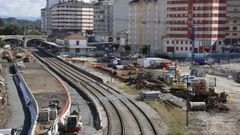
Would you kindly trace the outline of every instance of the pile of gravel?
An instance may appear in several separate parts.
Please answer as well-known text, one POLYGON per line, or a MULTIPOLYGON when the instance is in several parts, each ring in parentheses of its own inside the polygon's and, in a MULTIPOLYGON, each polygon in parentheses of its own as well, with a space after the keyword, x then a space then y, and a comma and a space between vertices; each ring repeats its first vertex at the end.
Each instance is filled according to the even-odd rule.
POLYGON ((236 63, 232 64, 228 64, 220 65, 212 65, 208 67, 210 67, 208 73, 216 75, 225 76, 225 77, 230 76, 228 75, 235 76, 239 71, 240 73, 240 64, 236 63))

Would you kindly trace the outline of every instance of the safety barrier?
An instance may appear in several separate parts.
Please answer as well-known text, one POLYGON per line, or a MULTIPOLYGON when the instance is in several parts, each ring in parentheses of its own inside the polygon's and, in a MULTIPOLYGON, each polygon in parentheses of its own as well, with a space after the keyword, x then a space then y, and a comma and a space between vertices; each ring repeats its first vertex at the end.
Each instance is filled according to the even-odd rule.
POLYGON ((39 112, 39 108, 36 100, 31 92, 31 91, 24 79, 19 70, 15 62, 14 64, 14 69, 16 73, 14 76, 15 81, 18 87, 21 91, 23 95, 23 97, 25 104, 28 108, 31 114, 31 125, 29 130, 28 131, 28 135, 34 135, 35 133, 36 126, 39 112))

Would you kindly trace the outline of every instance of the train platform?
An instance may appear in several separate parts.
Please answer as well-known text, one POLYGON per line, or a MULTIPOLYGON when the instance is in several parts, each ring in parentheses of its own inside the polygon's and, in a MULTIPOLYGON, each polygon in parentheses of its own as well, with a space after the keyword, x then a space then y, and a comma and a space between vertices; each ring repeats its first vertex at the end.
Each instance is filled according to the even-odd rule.
MULTIPOLYGON (((57 78, 56 78, 41 66, 38 62, 33 61, 29 63, 25 63, 25 68, 21 70, 22 75, 27 84, 35 98, 38 104, 39 108, 39 110, 49 107, 50 100, 51 101, 56 100, 60 103, 59 104, 58 116, 61 116, 66 110, 68 106, 69 97, 67 93, 67 90, 63 83, 57 78)), ((51 120, 48 120, 50 121, 46 121, 42 122, 38 121, 36 130, 36 134, 42 134, 47 132, 53 123, 55 121, 51 120)))

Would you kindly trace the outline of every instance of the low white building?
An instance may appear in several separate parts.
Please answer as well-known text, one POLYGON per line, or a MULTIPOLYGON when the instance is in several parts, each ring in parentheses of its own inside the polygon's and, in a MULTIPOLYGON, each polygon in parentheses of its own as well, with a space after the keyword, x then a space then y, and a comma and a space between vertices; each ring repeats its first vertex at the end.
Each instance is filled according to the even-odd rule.
POLYGON ((63 46, 63 48, 61 52, 61 55, 78 56, 84 56, 91 55, 95 49, 95 47, 90 47, 87 45, 88 43, 87 41, 88 39, 80 34, 74 34, 72 35, 66 36, 61 39, 57 39, 56 42, 58 44, 63 46))

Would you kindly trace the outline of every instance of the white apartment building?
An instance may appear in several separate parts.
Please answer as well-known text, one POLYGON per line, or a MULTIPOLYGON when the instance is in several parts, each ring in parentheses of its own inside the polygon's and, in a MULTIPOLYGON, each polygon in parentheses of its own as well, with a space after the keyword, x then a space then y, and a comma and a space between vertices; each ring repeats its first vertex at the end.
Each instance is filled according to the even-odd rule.
POLYGON ((43 31, 47 34, 49 34, 47 35, 51 34, 51 19, 50 8, 48 7, 41 9, 41 27, 42 31, 43 31))
POLYGON ((51 27, 54 33, 55 32, 61 31, 65 31, 70 32, 68 31, 77 32, 91 30, 91 32, 94 28, 94 12, 92 4, 86 3, 80 1, 74 0, 76 1, 72 1, 61 3, 56 4, 51 7, 51 27))
POLYGON ((139 0, 133 0, 133 1, 129 3, 129 23, 128 27, 129 33, 129 43, 132 47, 132 52, 134 53, 155 54, 162 54, 163 52, 163 37, 166 35, 165 30, 166 12, 166 0, 145 0, 143 5, 143 9, 142 11, 144 12, 143 16, 143 20, 141 20, 141 12, 139 0))
POLYGON ((227 10, 226 14, 227 18, 226 29, 226 38, 225 43, 228 45, 240 45, 240 1, 238 0, 227 0, 227 10))
POLYGON ((96 3, 93 5, 94 9, 94 32, 97 37, 108 37, 113 35, 113 6, 111 2, 106 1, 102 1, 97 3, 96 3))
POLYGON ((60 2, 64 2, 64 0, 47 0, 46 5, 47 3, 47 7, 50 7, 60 2))

